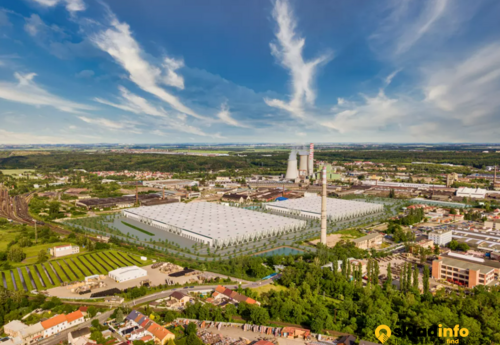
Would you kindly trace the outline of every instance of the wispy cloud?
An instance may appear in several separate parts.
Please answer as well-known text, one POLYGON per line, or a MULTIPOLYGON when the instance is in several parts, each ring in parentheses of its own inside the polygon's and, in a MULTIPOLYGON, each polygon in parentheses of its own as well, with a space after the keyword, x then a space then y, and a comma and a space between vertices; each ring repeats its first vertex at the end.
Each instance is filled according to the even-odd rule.
POLYGON ((220 111, 217 115, 220 120, 224 123, 232 126, 245 128, 249 128, 250 127, 240 122, 233 118, 229 110, 227 103, 223 103, 221 106, 221 110, 220 111))
POLYGON ((296 33, 296 21, 287 0, 276 0, 274 4, 273 17, 279 25, 276 34, 276 41, 270 44, 271 51, 273 55, 283 67, 289 70, 291 77, 292 91, 291 100, 288 102, 276 99, 264 99, 269 106, 280 108, 289 112, 293 115, 299 118, 304 118, 305 114, 304 105, 313 106, 316 96, 313 86, 314 78, 318 68, 323 63, 325 63, 331 59, 331 54, 325 54, 309 61, 304 60, 303 53, 303 49, 305 45, 305 39, 296 33))
POLYGON ((91 117, 83 116, 78 116, 79 119, 85 122, 102 128, 103 127, 110 130, 125 130, 125 131, 141 135, 142 131, 138 130, 135 122, 124 119, 120 119, 120 121, 114 121, 104 118, 91 117))
POLYGON ((186 115, 180 113, 175 117, 170 114, 162 108, 156 107, 154 106, 144 98, 134 94, 125 88, 120 86, 119 88, 121 95, 119 99, 119 103, 111 102, 97 97, 94 101, 136 114, 142 114, 162 118, 153 121, 153 127, 156 128, 159 126, 165 129, 173 129, 180 132, 194 134, 201 136, 213 136, 196 127, 191 125, 186 122, 186 115))
POLYGON ((163 66, 165 70, 165 75, 163 78, 163 82, 167 85, 176 87, 180 89, 184 89, 184 80, 182 76, 176 73, 176 71, 184 66, 184 60, 177 60, 173 58, 165 57, 163 66))
POLYGON ((16 83, 0 81, 0 98, 15 102, 27 104, 35 106, 49 106, 65 112, 81 114, 86 110, 94 110, 95 108, 90 106, 70 101, 67 100, 52 94, 34 82, 35 73, 25 74, 24 75, 16 72, 14 75, 18 82, 16 83))
MULTIPOLYGON (((133 37, 128 24, 119 22, 114 14, 109 13, 110 21, 110 27, 103 31, 97 33, 91 37, 92 41, 102 50, 106 52, 129 73, 130 80, 132 81, 143 90, 154 95, 170 105, 173 109, 199 119, 205 119, 205 118, 186 106, 175 96, 168 92, 159 85, 160 83, 175 82, 178 88, 180 84, 179 77, 174 81, 172 75, 170 79, 165 77, 162 73, 161 69, 152 65, 143 57, 144 53, 138 43, 133 37)), ((176 75, 175 71, 172 67, 173 63, 169 60, 171 72, 176 75)))
POLYGON ((423 87, 427 102, 431 103, 441 110, 447 113, 449 117, 460 120, 467 125, 475 124, 480 118, 497 116, 500 109, 500 99, 498 95, 500 91, 500 42, 495 42, 485 46, 474 52, 467 58, 461 61, 447 61, 435 68, 426 70, 427 79, 423 87))
POLYGON ((81 11, 84 11, 86 8, 85 4, 83 0, 30 0, 42 6, 47 7, 53 7, 59 4, 64 4, 66 8, 69 12, 73 13, 81 11))

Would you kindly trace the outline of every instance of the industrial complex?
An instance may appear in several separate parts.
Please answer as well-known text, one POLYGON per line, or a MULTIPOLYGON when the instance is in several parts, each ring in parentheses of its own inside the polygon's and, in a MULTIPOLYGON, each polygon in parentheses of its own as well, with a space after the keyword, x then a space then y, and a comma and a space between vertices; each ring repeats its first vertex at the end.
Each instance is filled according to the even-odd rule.
POLYGON ((165 231, 177 234, 195 241, 217 247, 227 246, 267 237, 275 236, 285 233, 302 230, 306 225, 306 221, 294 219, 211 203, 177 203, 123 210, 122 215, 127 218, 141 222, 165 231))

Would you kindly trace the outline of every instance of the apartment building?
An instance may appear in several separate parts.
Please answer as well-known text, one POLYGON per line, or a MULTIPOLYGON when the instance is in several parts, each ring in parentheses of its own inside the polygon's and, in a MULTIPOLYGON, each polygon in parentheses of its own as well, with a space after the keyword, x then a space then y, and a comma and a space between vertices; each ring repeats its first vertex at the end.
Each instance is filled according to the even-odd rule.
POLYGON ((436 245, 440 246, 444 246, 448 243, 452 241, 452 234, 453 234, 452 230, 444 230, 440 229, 431 232, 428 235, 429 240, 432 240, 436 245))
POLYGON ((498 269, 478 263, 456 259, 448 257, 439 257, 439 259, 433 261, 432 266, 432 277, 436 279, 441 279, 458 284, 459 285, 472 288, 478 285, 491 285, 496 281, 495 274, 498 274, 498 269))
POLYGON ((73 246, 70 244, 66 245, 63 245, 50 248, 49 251, 51 255, 52 256, 57 258, 58 257, 75 254, 79 253, 79 246, 73 246))

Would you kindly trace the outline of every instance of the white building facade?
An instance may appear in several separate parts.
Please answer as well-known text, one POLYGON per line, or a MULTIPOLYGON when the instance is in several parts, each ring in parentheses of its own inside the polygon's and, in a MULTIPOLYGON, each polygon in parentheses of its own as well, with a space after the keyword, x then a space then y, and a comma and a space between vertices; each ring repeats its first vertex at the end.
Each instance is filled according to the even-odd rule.
POLYGON ((440 246, 444 246, 452 241, 452 234, 453 234, 452 230, 447 231, 441 230, 437 230, 432 232, 428 235, 429 240, 432 240, 436 245, 440 246))

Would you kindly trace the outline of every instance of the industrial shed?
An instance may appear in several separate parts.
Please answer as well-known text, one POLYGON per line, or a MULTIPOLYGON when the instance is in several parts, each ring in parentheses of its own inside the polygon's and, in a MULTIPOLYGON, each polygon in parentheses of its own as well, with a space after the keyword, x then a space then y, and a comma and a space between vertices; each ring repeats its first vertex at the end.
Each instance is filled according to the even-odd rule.
POLYGON ((119 268, 115 270, 109 272, 109 277, 119 283, 138 278, 145 277, 147 276, 147 271, 143 269, 136 266, 129 266, 127 267, 119 268))
POLYGON ((122 210, 123 216, 149 225, 165 231, 174 233, 197 242, 203 243, 218 247, 247 242, 255 239, 275 236, 285 233, 293 232, 303 229, 306 225, 305 221, 299 220, 216 204, 208 203, 178 203, 122 210))
MULTIPOLYGON (((371 203, 338 199, 331 198, 327 198, 327 217, 329 221, 333 221, 344 220, 385 211, 383 205, 371 203)), ((295 215, 307 218, 321 218, 321 197, 317 196, 308 197, 297 199, 293 199, 265 204, 265 208, 270 210, 279 212, 285 214, 295 215)))

